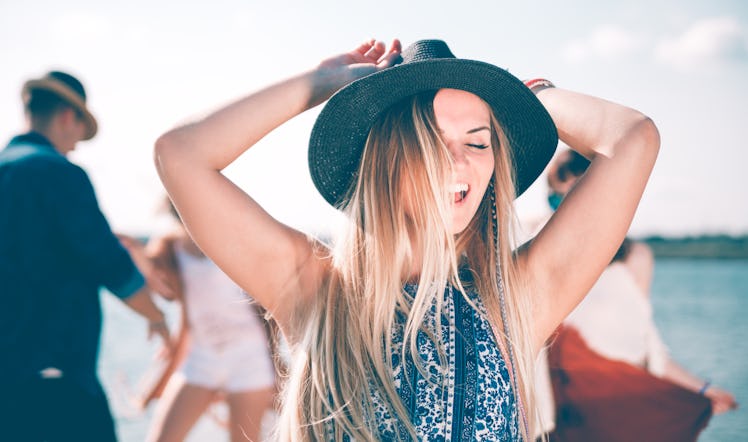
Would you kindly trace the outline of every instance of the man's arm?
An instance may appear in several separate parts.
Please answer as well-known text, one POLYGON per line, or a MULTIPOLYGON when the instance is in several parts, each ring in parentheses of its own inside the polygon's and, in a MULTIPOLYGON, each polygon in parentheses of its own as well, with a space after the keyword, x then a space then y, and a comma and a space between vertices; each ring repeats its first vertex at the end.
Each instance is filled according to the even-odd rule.
POLYGON ((43 185, 48 186, 42 194, 50 214, 49 222, 55 224, 60 241, 65 244, 70 252, 70 261, 81 268, 81 274, 106 288, 136 312, 149 321, 149 334, 159 334, 167 345, 169 344, 168 331, 163 314, 153 302, 150 292, 143 276, 136 267, 129 254, 112 231, 98 204, 93 187, 86 173, 79 167, 71 163, 53 163, 45 171, 46 178, 43 185))
POLYGON ((150 290, 145 284, 142 288, 129 297, 122 299, 123 302, 134 311, 148 320, 148 335, 150 339, 154 334, 159 335, 168 351, 171 349, 171 340, 168 327, 163 313, 156 305, 153 301, 150 290))

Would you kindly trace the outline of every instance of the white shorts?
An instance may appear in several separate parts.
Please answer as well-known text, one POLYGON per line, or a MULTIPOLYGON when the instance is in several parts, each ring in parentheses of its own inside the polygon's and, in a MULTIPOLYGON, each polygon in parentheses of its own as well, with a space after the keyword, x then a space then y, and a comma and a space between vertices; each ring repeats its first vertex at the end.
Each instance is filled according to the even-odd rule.
POLYGON ((204 346, 197 345, 193 342, 186 359, 179 370, 185 376, 186 383, 228 393, 262 390, 274 386, 275 380, 275 372, 266 343, 262 340, 250 341, 238 341, 230 344, 219 350, 204 346))

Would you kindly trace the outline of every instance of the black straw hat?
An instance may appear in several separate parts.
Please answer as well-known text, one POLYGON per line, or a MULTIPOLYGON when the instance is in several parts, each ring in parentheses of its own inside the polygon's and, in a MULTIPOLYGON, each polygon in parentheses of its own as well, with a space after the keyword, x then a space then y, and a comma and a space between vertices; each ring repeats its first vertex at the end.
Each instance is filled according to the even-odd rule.
POLYGON ((357 175, 363 149, 373 122, 391 106, 404 98, 421 92, 446 88, 464 90, 479 96, 491 106, 507 137, 512 150, 515 170, 515 193, 518 197, 535 181, 550 160, 557 146, 558 138, 554 123, 545 108, 523 82, 503 69, 484 62, 456 58, 442 40, 420 40, 403 50, 401 63, 350 83, 332 96, 319 114, 311 133, 308 157, 311 176, 315 185, 325 199, 334 206, 339 207, 357 175))

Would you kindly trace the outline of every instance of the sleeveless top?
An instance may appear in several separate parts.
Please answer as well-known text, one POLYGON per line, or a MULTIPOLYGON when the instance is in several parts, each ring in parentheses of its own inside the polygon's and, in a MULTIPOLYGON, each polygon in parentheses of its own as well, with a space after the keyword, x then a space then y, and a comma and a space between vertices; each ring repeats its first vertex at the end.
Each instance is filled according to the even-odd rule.
POLYGON ((181 246, 177 245, 174 250, 182 279, 192 342, 193 346, 219 351, 226 349, 238 342, 246 343, 256 340, 262 343, 264 349, 266 336, 260 319, 250 304, 252 300, 224 273, 207 256, 195 256, 189 253, 181 246))
MULTIPOLYGON (((402 353, 403 346, 409 347, 408 339, 404 339, 405 316, 400 314, 392 334, 392 360, 395 385, 420 440, 437 441, 511 441, 520 439, 518 412, 508 368, 491 330, 484 307, 475 293, 467 289, 469 299, 478 309, 477 313, 459 291, 447 286, 442 312, 437 325, 436 305, 426 316, 424 324, 429 333, 420 330, 417 337, 418 356, 424 368, 423 372, 419 371, 413 358, 408 355, 403 362, 402 353), (440 365, 438 344, 447 364, 440 365), (441 344, 428 336, 441 334, 441 344)), ((381 393, 371 387, 380 440, 410 439, 405 427, 389 413, 381 393)), ((411 297, 415 296, 417 285, 406 285, 405 290, 411 297)))

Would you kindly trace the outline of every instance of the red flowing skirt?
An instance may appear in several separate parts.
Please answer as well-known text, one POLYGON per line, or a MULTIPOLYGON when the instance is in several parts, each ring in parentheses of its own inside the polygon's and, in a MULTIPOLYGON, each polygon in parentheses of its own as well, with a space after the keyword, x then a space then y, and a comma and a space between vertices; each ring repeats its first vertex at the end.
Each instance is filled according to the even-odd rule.
POLYGON ((706 426, 712 414, 710 401, 703 396, 652 375, 643 369, 624 362, 611 360, 601 356, 589 348, 577 330, 562 326, 549 350, 549 363, 556 409, 556 429, 550 440, 567 442, 578 441, 605 441, 609 442, 652 441, 662 442, 673 441, 695 441, 698 435, 706 426))

